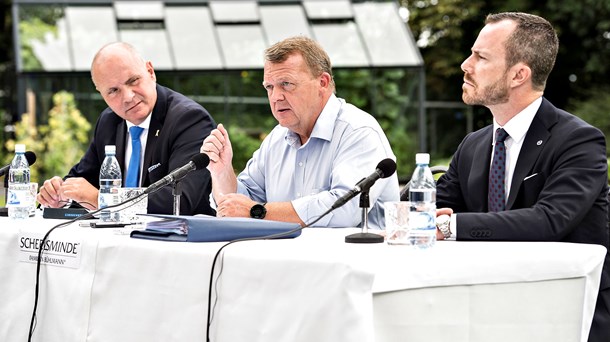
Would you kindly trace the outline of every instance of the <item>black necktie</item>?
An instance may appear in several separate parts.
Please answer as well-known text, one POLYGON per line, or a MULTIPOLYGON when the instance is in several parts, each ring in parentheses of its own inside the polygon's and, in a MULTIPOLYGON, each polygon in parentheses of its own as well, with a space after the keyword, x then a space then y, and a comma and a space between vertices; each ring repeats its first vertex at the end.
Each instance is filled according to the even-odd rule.
POLYGON ((488 188, 488 210, 491 212, 496 212, 505 210, 505 197, 506 199, 505 184, 506 156, 506 149, 504 141, 508 137, 508 133, 503 128, 498 128, 496 131, 496 140, 494 150, 493 159, 490 170, 488 188))

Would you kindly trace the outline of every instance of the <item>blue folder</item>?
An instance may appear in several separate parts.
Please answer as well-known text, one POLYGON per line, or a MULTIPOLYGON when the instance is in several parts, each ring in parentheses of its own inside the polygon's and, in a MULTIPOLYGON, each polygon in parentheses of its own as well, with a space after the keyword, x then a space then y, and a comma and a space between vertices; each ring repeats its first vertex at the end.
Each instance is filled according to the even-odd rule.
POLYGON ((135 230, 131 232, 131 237, 145 239, 171 241, 196 242, 209 242, 230 241, 245 238, 264 238, 271 236, 270 238, 295 238, 301 234, 300 224, 248 218, 229 218, 225 217, 221 218, 210 216, 185 216, 163 215, 147 215, 162 218, 162 220, 148 222, 145 230, 135 230))

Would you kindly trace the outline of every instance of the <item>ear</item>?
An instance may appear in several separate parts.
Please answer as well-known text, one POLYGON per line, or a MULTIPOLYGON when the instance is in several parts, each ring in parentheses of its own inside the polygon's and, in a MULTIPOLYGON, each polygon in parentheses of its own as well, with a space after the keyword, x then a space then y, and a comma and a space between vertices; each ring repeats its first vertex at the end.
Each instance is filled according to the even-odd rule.
POLYGON ((521 62, 514 65, 516 66, 511 67, 511 75, 512 77, 510 83, 511 87, 516 87, 520 86, 529 82, 531 85, 531 78, 532 74, 531 69, 532 68, 521 62))
POLYGON ((321 88, 329 88, 331 83, 331 77, 329 73, 325 72, 324 72, 320 75, 319 80, 319 84, 321 88))
POLYGON ((147 61, 146 63, 146 67, 147 71, 151 77, 152 79, 152 80, 156 82, 156 77, 154 69, 151 61, 147 61))

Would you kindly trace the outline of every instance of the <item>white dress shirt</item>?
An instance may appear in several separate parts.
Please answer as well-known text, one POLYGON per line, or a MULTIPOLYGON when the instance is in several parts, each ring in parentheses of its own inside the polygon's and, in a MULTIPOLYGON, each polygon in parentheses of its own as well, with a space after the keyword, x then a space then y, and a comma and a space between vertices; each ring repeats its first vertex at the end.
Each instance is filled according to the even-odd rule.
MULTIPOLYGON (((395 158, 385 134, 374 117, 338 98, 333 93, 318 118, 308 141, 302 145, 297 134, 279 125, 275 127, 265 139, 238 177, 238 193, 246 195, 257 202, 283 202, 290 201, 302 221, 306 223, 311 222, 332 206, 335 201, 350 190, 364 177, 375 171, 376 165, 385 158, 395 158)), ((368 214, 369 228, 378 229, 384 228, 384 201, 399 201, 399 188, 396 172, 390 177, 378 180, 370 190, 370 210, 368 214)), ((357 197, 318 221, 315 226, 336 227, 353 227, 361 223, 361 211, 357 197)))

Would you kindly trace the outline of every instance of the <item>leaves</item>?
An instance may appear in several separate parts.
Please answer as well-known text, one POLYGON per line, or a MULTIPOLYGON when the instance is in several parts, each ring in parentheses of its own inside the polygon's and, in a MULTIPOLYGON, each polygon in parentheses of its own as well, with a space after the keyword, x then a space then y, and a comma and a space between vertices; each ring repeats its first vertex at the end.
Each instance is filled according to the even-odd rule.
MULTIPOLYGON (((24 114, 20 122, 15 124, 15 139, 8 140, 5 145, 9 151, 14 151, 14 145, 18 143, 26 144, 26 150, 31 150, 39 156, 36 163, 31 166, 31 179, 39 183, 56 175, 64 176, 70 167, 78 162, 84 153, 89 141, 88 134, 92 126, 76 107, 76 103, 72 94, 65 91, 61 91, 53 95, 53 107, 49 112, 48 125, 36 125, 29 114, 24 114)), ((12 154, 5 155, 5 161, 12 159, 12 154)))

